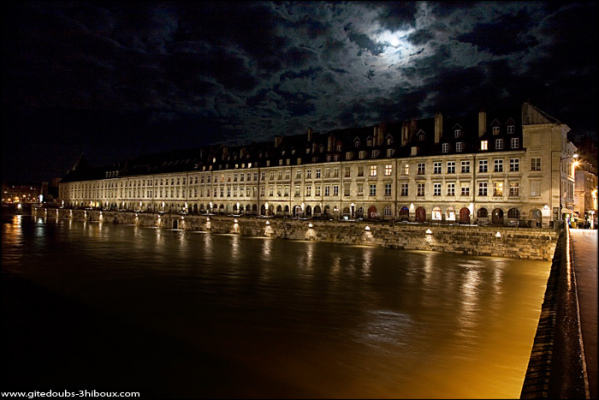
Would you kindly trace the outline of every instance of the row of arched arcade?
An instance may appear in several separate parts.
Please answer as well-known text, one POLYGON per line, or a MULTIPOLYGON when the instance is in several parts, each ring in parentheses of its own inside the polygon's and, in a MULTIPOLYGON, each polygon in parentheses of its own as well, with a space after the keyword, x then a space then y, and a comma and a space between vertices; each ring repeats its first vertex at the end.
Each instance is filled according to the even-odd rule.
POLYGON ((391 204, 381 206, 371 205, 367 207, 352 204, 339 208, 335 206, 316 204, 304 204, 292 206, 288 204, 271 204, 267 202, 259 206, 255 204, 225 203, 199 203, 175 202, 167 203, 149 204, 144 208, 142 203, 103 204, 103 209, 116 209, 143 212, 172 213, 199 214, 246 215, 300 218, 325 218, 353 220, 357 219, 391 221, 422 222, 475 223, 480 223, 522 225, 524 221, 530 226, 542 226, 542 212, 538 209, 533 209, 525 213, 515 207, 505 210, 499 207, 492 208, 480 207, 473 213, 473 206, 467 207, 456 207, 450 206, 443 208, 436 206, 431 209, 423 206, 405 205, 399 206, 396 216, 391 204))

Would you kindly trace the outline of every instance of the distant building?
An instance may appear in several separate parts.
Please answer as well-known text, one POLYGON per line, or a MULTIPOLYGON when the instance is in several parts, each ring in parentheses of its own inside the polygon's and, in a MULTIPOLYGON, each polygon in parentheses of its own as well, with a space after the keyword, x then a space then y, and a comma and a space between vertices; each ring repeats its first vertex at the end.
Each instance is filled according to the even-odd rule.
POLYGON ((598 178, 595 169, 595 171, 584 169, 576 169, 575 176, 575 214, 582 220, 589 223, 590 227, 592 228, 596 227, 598 199, 598 178))
POLYGON ((485 111, 461 117, 436 115, 432 118, 395 122, 360 128, 336 130, 320 134, 308 129, 306 134, 276 137, 273 142, 236 146, 220 145, 140 157, 102 168, 91 167, 83 156, 59 183, 59 203, 66 207, 75 207, 153 212, 244 214, 315 218, 358 219, 396 221, 497 224, 528 226, 547 226, 574 213, 574 155, 577 149, 568 139, 569 127, 529 103, 517 107, 485 111))
POLYGON ((2 184, 2 203, 6 204, 21 203, 34 203, 39 202, 39 196, 41 193, 41 185, 14 185, 2 184))

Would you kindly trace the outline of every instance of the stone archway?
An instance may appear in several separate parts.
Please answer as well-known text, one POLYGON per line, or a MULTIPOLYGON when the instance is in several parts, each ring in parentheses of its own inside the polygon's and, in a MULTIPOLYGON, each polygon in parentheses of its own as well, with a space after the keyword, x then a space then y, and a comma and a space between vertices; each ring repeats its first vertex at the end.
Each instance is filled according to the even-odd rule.
POLYGON ((459 220, 460 223, 470 223, 470 212, 469 208, 465 207, 464 207, 460 209, 459 220))
POLYGON ((409 208, 406 206, 404 206, 400 209, 399 214, 399 220, 402 221, 409 221, 409 208))
POLYGON ((504 220, 504 217, 503 219, 504 214, 503 210, 501 208, 497 208, 493 210, 492 215, 492 224, 500 225, 503 224, 504 220))
POLYGON ((374 206, 372 206, 368 208, 368 219, 373 220, 378 219, 378 214, 376 206, 372 205, 374 206))
POLYGON ((534 209, 530 211, 531 219, 531 227, 541 227, 542 225, 542 212, 538 209, 534 209))
POLYGON ((416 210, 416 217, 415 215, 416 222, 425 222, 426 220, 426 210, 422 207, 418 207, 416 210))

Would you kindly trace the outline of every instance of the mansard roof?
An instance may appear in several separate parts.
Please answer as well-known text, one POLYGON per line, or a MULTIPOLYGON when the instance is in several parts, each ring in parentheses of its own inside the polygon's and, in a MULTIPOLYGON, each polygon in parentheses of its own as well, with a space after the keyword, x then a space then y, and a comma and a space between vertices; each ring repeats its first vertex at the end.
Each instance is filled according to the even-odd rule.
POLYGON ((314 132, 310 129, 308 134, 277 136, 274 141, 235 146, 228 146, 224 144, 172 151, 149 155, 143 155, 121 162, 99 168, 92 167, 81 157, 73 168, 69 170, 63 181, 71 181, 106 178, 109 172, 118 172, 118 177, 186 171, 212 171, 242 167, 257 167, 306 164, 321 162, 358 160, 362 158, 388 158, 391 153, 393 158, 411 157, 414 146, 418 156, 442 154, 442 146, 448 143, 450 151, 454 153, 457 141, 462 143, 462 153, 479 152, 481 140, 507 136, 507 125, 514 125, 515 129, 509 137, 522 136, 522 123, 560 123, 526 102, 524 106, 490 110, 486 112, 485 133, 479 135, 479 112, 460 116, 442 116, 441 136, 435 142, 435 117, 387 122, 369 126, 337 129, 324 133, 314 132), (492 126, 500 126, 499 136, 493 135, 492 126), (461 134, 456 138, 455 130, 458 126, 461 134))

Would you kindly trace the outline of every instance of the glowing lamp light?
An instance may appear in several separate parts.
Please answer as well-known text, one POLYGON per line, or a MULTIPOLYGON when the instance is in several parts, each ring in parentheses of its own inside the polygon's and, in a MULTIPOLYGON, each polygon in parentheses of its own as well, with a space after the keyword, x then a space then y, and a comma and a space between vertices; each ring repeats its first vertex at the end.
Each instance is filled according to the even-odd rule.
POLYGON ((236 219, 234 219, 234 223, 237 224, 238 222, 238 220, 236 219))
POLYGON ((313 228, 313 224, 311 223, 309 223, 308 226, 309 228, 313 228))
POLYGON ((370 227, 368 226, 366 226, 365 229, 366 231, 370 231, 370 227))
POLYGON ((501 234, 498 230, 495 235, 496 238, 501 238, 501 234))
POLYGON ((266 221, 266 225, 270 225, 270 222, 268 221, 266 221))
POLYGON ((425 233, 428 235, 432 235, 433 232, 429 229, 427 229, 425 233))

